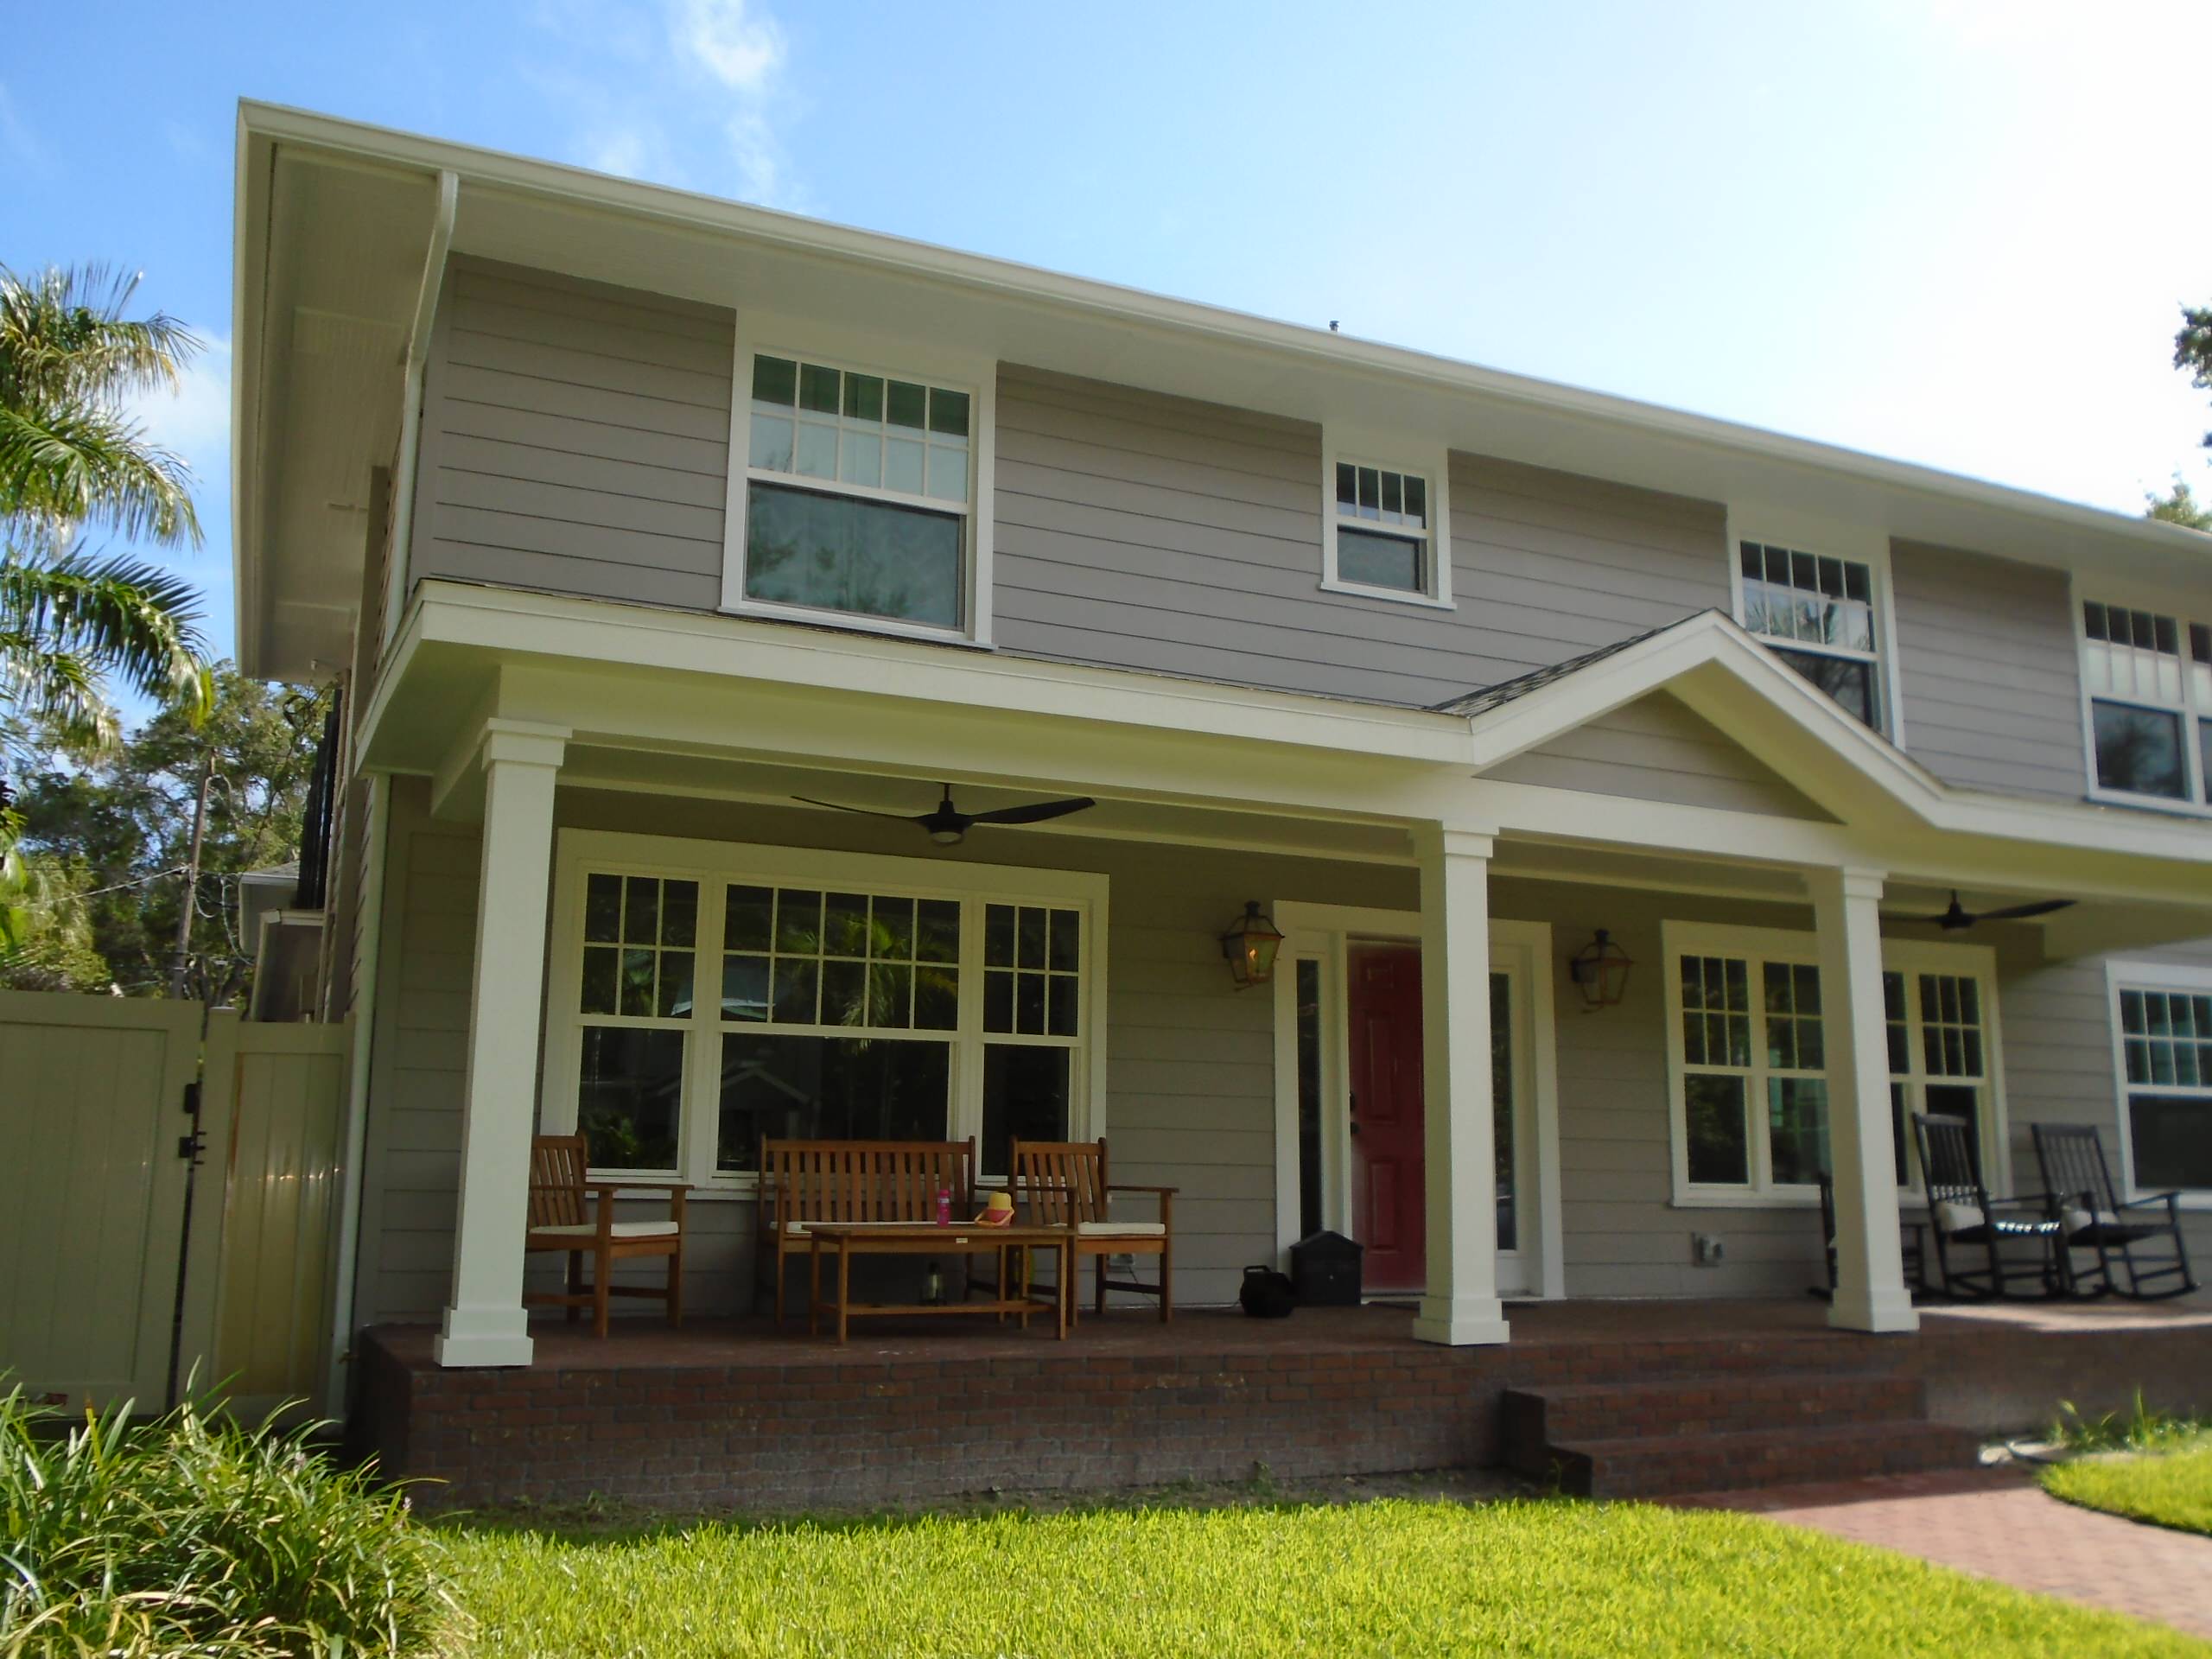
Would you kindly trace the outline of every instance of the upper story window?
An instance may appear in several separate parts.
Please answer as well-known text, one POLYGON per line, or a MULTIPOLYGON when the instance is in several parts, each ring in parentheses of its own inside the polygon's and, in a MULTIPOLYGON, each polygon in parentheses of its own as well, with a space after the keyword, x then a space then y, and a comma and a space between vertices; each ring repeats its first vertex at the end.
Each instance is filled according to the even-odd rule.
POLYGON ((732 563, 725 581, 725 604, 736 608, 768 607, 823 620, 853 620, 891 631, 987 639, 988 487, 988 365, 976 364, 973 382, 936 372, 904 373, 811 353, 740 347, 737 444, 746 461, 730 491, 732 563))
POLYGON ((2212 740, 2212 628, 2171 615, 2091 600, 2082 605, 2082 664, 2093 750, 2094 792, 2176 802, 2205 803, 2211 771, 2205 744, 2212 740))
POLYGON ((1437 606, 1450 605, 1449 546, 1443 489, 1445 454, 1433 446, 1369 438, 1345 446, 1333 429, 1324 448, 1323 588, 1437 606))
POLYGON ((1783 661, 1866 725, 1881 731, 1887 724, 1882 707, 1881 640, 1876 603, 1876 573, 1872 563, 1746 538, 1737 546, 1741 586, 1741 620, 1747 630, 1760 636, 1783 661))

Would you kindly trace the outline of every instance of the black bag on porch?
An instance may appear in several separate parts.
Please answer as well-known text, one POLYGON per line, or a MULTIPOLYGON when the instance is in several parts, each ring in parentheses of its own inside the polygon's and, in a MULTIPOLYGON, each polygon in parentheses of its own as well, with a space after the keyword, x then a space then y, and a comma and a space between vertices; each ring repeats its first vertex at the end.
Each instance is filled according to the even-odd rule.
POLYGON ((1254 1318, 1272 1319, 1288 1317, 1295 1309, 1295 1296, 1291 1279, 1278 1270, 1262 1265, 1250 1265, 1244 1269, 1239 1300, 1244 1313, 1254 1318))

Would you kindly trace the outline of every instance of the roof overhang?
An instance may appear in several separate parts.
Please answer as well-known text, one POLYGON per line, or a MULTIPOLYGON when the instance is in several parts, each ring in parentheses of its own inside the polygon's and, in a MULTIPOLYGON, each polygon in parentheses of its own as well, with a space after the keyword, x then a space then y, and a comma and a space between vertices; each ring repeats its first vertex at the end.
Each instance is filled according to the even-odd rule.
POLYGON ((353 513, 369 456, 382 459, 397 431, 400 359, 435 234, 440 175, 456 181, 451 250, 698 300, 913 334, 1011 361, 1301 419, 1414 433, 1459 449, 1715 501, 1775 503, 1886 532, 2062 568, 2093 566, 2132 581, 2203 585, 2212 575, 2212 540, 2176 527, 1819 443, 1357 339, 744 205, 262 104, 243 103, 238 155, 237 467, 241 658, 250 672, 297 673, 310 656, 331 660, 317 618, 355 602, 360 536, 340 534, 326 515, 353 513), (302 366, 302 315, 331 318, 329 361, 302 366), (308 408, 320 391, 358 424, 308 408))

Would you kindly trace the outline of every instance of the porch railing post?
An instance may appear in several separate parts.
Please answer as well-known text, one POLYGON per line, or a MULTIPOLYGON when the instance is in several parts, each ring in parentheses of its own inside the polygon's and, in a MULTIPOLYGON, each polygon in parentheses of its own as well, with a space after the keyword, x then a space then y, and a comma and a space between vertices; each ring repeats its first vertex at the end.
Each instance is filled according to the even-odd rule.
POLYGON ((1414 1327, 1421 1340, 1455 1345, 1504 1343, 1510 1332, 1497 1295, 1497 1198, 1493 1144, 1488 876, 1493 839, 1490 834, 1438 824, 1414 832, 1421 879, 1427 1287, 1414 1327))
POLYGON ((1832 1325, 1879 1333, 1916 1331, 1919 1324, 1904 1276, 1891 1114, 1878 910, 1884 880, 1878 872, 1847 868, 1812 870, 1807 876, 1818 933, 1830 1104, 1829 1141, 1835 1198, 1837 1283, 1828 1315, 1832 1325))
POLYGON ((522 1302, 530 1145, 533 1131, 556 781, 565 752, 566 732, 494 719, 487 722, 480 753, 485 777, 484 822, 464 1109, 460 1192, 451 1296, 435 1347, 437 1362, 448 1368, 528 1365, 534 1351, 522 1302))

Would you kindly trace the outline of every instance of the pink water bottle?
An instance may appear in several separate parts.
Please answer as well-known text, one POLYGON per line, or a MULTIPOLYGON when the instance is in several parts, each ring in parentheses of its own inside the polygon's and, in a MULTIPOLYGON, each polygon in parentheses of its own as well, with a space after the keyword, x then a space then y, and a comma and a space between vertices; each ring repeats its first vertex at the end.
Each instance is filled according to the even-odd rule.
POLYGON ((940 1187, 936 1195, 936 1224, 941 1227, 950 1226, 951 1217, 950 1192, 949 1188, 940 1187))

